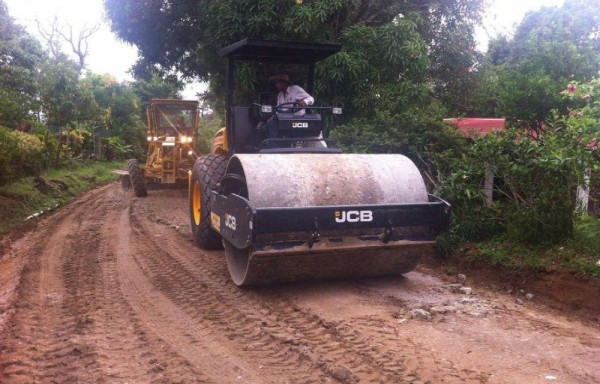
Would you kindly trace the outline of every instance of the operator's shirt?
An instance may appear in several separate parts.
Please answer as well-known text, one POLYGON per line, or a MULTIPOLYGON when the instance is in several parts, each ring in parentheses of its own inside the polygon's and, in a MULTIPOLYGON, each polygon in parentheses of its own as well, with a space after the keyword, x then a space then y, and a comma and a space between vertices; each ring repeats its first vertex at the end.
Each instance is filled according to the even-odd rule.
MULTIPOLYGON (((304 101, 307 106, 313 105, 315 99, 310 95, 301 87, 297 85, 291 85, 284 91, 278 93, 277 100, 277 105, 290 102, 297 102, 304 101)), ((303 109, 294 113, 294 115, 301 116, 305 115, 305 110, 303 109)))

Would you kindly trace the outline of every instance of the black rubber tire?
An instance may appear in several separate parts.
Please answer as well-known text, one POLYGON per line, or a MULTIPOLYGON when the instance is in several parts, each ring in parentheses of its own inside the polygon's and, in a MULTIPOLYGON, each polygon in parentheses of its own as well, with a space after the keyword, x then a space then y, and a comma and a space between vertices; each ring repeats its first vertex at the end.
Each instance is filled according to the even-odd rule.
POLYGON ((147 197, 147 191, 143 174, 140 165, 136 159, 129 159, 128 162, 128 169, 130 181, 134 191, 134 195, 137 197, 147 197))
POLYGON ((210 191, 215 188, 225 174, 228 157, 221 155, 210 154, 198 157, 195 162, 192 171, 189 194, 189 204, 191 227, 195 243, 200 247, 207 250, 222 249, 222 245, 221 236, 211 228, 210 205, 210 191), (194 206, 199 207, 199 212, 195 212, 194 206), (194 193, 197 186, 198 190, 194 193), (196 199, 200 201, 193 201, 196 199))

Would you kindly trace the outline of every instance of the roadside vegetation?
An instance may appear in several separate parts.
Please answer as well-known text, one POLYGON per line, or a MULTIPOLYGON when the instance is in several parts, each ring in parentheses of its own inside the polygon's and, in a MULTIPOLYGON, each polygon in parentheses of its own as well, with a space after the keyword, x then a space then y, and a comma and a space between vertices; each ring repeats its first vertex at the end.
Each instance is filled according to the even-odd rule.
POLYGON ((24 224, 33 219, 49 212, 70 201, 89 189, 117 180, 118 176, 111 170, 125 167, 122 161, 105 162, 91 161, 75 162, 57 169, 49 169, 36 176, 24 177, 10 183, 0 186, 0 236, 24 224))
POLYGON ((551 244, 544 244, 534 245, 500 238, 483 242, 476 244, 474 249, 467 253, 467 259, 473 261, 484 261, 488 264, 508 267, 518 270, 522 269, 535 270, 549 272, 560 270, 571 270, 577 273, 600 277, 600 269, 597 264, 600 258, 600 220, 596 217, 586 215, 579 217, 575 221, 572 236, 565 240, 551 244))
MULTIPOLYGON (((475 27, 483 22, 484 0, 431 0, 419 3, 401 1, 359 2, 346 0, 280 1, 231 0, 199 3, 195 0, 167 0, 141 6, 137 0, 105 0, 106 14, 115 34, 139 49, 140 57, 133 69, 135 83, 118 83, 109 76, 88 73, 83 62, 71 60, 50 42, 40 43, 9 17, 4 2, 0 0, 0 81, 0 135, 0 185, 36 177, 51 169, 88 166, 90 162, 145 157, 145 104, 152 98, 177 97, 180 76, 208 82, 209 90, 202 96, 204 105, 214 112, 201 120, 198 153, 207 153, 212 135, 223 124, 224 64, 215 51, 244 37, 335 42, 343 44, 341 52, 318 65, 316 103, 343 106, 344 114, 336 120, 330 135, 348 152, 404 153, 418 165, 431 191, 452 203, 454 219, 449 232, 438 240, 440 252, 514 268, 566 268, 597 276, 600 272, 598 208, 589 212, 578 200, 577 190, 587 190, 592 208, 600 206, 600 160, 597 141, 600 136, 600 18, 600 5, 597 1, 567 0, 559 7, 548 7, 527 14, 513 35, 500 35, 491 40, 486 53, 476 50, 475 27), (506 117, 507 130, 471 140, 442 120, 449 117, 506 117), (494 200, 488 205, 482 180, 490 173, 494 175, 494 200)), ((268 87, 260 68, 243 65, 236 68, 242 91, 235 98, 246 98, 257 85, 268 87)))

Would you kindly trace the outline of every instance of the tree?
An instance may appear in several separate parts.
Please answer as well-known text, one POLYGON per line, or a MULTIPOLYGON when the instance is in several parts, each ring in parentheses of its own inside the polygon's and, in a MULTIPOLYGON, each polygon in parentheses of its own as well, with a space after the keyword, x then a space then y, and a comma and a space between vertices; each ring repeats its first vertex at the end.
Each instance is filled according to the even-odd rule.
POLYGON ((9 16, 7 8, 3 0, 0 0, 0 85, 0 125, 15 127, 21 120, 35 119, 40 104, 37 97, 38 89, 37 79, 40 65, 47 58, 39 43, 9 16))
POLYGON ((58 58, 47 60, 42 67, 40 77, 40 95, 42 107, 46 122, 49 126, 57 128, 64 128, 69 123, 73 121, 92 120, 97 112, 97 106, 95 102, 94 97, 90 89, 83 86, 79 78, 79 69, 78 64, 70 60, 63 55, 58 58))
POLYGON ((39 33, 42 38, 45 42, 52 56, 57 59, 64 55, 63 48, 64 42, 70 47, 71 51, 77 58, 77 62, 80 69, 85 68, 85 63, 88 53, 88 40, 93 34, 99 30, 100 26, 99 24, 89 27, 85 25, 76 33, 72 25, 61 26, 56 16, 53 21, 49 26, 44 26, 37 18, 36 21, 39 33))
POLYGON ((429 76, 433 85, 434 97, 442 102, 452 115, 458 111, 466 111, 470 114, 468 102, 478 90, 475 85, 477 82, 476 71, 483 63, 483 55, 476 51, 475 34, 475 28, 481 21, 484 9, 487 5, 487 1, 440 1, 423 0, 419 1, 405 1, 402 7, 404 14, 416 13, 423 21, 418 24, 417 30, 428 46, 428 56, 430 61, 429 76))
POLYGON ((502 111, 509 120, 537 129, 541 128, 541 124, 549 117, 552 109, 558 109, 563 115, 571 104, 569 100, 561 98, 560 92, 571 81, 589 81, 592 77, 597 76, 600 66, 600 1, 566 0, 562 7, 549 7, 527 14, 519 26, 513 39, 502 37, 491 43, 488 55, 491 61, 498 66, 499 97, 502 111))
POLYGON ((155 66, 163 70, 176 69, 185 76, 192 76, 204 81, 210 80, 209 73, 223 73, 222 66, 216 52, 220 48, 245 37, 283 38, 317 40, 335 40, 333 35, 345 25, 367 22, 380 24, 391 21, 396 14, 385 12, 394 1, 386 0, 374 2, 377 6, 369 6, 367 1, 351 2, 357 5, 352 9, 347 5, 348 1, 335 0, 321 1, 297 6, 292 2, 270 0, 259 2, 249 0, 201 1, 186 0, 182 1, 154 1, 143 4, 133 0, 125 1, 105 0, 105 7, 113 29, 122 38, 138 47, 141 57, 140 66, 155 66))
MULTIPOLYGON (((222 99, 224 66, 217 54, 218 49, 246 37, 315 41, 341 42, 345 45, 342 52, 319 67, 319 84, 318 95, 320 99, 333 100, 335 96, 344 95, 339 101, 353 110, 367 103, 384 88, 388 94, 393 90, 385 85, 391 82, 403 86, 402 97, 412 98, 414 93, 427 93, 427 76, 445 74, 442 82, 447 86, 455 76, 455 69, 460 67, 463 72, 472 64, 472 60, 464 57, 471 55, 471 50, 460 47, 472 45, 472 26, 476 21, 483 5, 483 0, 425 0, 415 1, 379 0, 317 0, 301 2, 268 0, 258 2, 251 0, 195 1, 153 1, 149 2, 105 0, 105 7, 113 29, 121 38, 137 46, 140 53, 140 59, 136 67, 138 74, 153 69, 167 73, 177 72, 210 83, 210 93, 217 100, 222 99), (445 67, 447 57, 455 57, 452 70, 445 67), (371 76, 367 79, 356 80, 366 71, 371 76), (371 83, 375 78, 379 84, 373 89, 371 83)), ((254 83, 252 78, 245 83, 254 83)))
POLYGON ((144 116, 146 108, 149 104, 152 98, 161 98, 165 99, 170 98, 176 98, 183 85, 175 76, 167 77, 165 80, 156 74, 152 74, 147 78, 137 78, 136 81, 131 84, 133 90, 141 102, 141 112, 144 116))
POLYGON ((89 75, 83 80, 89 83, 99 107, 102 111, 102 120, 95 123, 105 131, 107 136, 110 136, 112 143, 119 146, 126 146, 131 148, 131 152, 129 156, 143 157, 144 147, 146 143, 146 126, 145 122, 146 114, 145 108, 142 108, 142 101, 136 90, 136 86, 125 82, 119 83, 113 78, 107 75, 89 75))

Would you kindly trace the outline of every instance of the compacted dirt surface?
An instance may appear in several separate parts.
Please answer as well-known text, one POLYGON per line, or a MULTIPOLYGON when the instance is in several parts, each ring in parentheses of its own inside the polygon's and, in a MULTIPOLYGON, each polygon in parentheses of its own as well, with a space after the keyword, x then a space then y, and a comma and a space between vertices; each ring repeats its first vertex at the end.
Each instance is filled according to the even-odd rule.
POLYGON ((17 236, 7 236, 0 242, 0 383, 457 383, 600 383, 600 324, 581 319, 540 304, 536 295, 487 289, 463 275, 451 279, 424 267, 401 277, 328 282, 310 282, 241 289, 231 283, 222 251, 206 252, 194 246, 189 228, 186 191, 163 189, 150 191, 148 198, 138 199, 115 183, 91 191, 73 203, 38 221, 34 228, 17 236))

